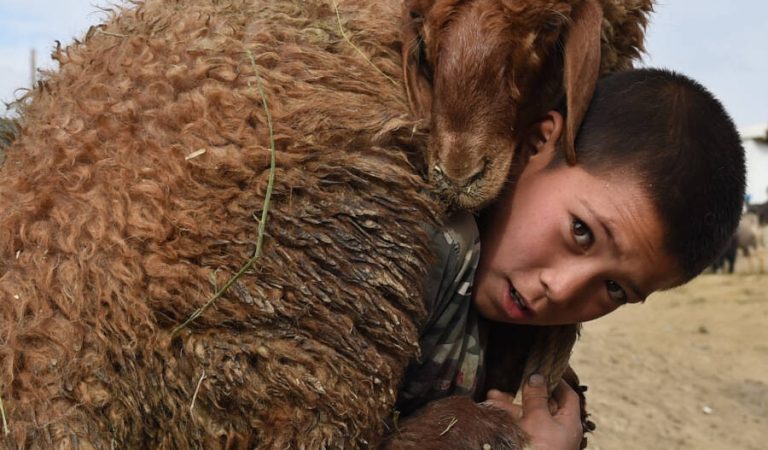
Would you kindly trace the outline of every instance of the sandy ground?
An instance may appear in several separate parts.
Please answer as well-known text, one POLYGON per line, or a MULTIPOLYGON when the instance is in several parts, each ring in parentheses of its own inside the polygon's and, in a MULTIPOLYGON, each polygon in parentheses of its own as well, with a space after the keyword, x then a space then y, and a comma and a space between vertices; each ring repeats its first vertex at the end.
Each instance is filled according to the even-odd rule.
POLYGON ((719 450, 727 449, 746 450, 768 449, 768 274, 750 274, 746 261, 740 260, 735 275, 704 274, 681 288, 651 296, 644 305, 627 305, 611 315, 585 325, 581 341, 577 343, 572 364, 589 390, 587 394, 588 408, 598 428, 589 438, 589 448, 594 450, 675 449, 719 450))

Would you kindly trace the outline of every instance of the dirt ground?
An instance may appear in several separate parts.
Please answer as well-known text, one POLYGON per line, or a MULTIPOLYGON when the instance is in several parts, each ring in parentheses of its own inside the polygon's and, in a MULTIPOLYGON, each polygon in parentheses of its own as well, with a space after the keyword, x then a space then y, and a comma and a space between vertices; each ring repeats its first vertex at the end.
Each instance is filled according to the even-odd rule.
MULTIPOLYGON (((611 315, 585 325, 581 340, 577 343, 572 364, 589 389, 587 393, 588 408, 598 428, 589 438, 589 448, 594 450, 675 449, 717 450, 729 449, 748 450, 768 449, 768 274, 749 274, 746 261, 737 262, 737 273, 732 275, 704 274, 681 288, 651 296, 644 305, 627 305, 611 315)), ((753 273, 757 271, 757 264, 752 264, 753 273)))

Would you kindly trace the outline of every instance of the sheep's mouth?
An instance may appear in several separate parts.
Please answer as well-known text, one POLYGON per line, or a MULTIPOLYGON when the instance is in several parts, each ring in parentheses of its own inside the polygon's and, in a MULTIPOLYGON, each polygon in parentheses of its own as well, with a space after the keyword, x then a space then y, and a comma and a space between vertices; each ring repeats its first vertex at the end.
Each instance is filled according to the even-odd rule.
MULTIPOLYGON (((476 211, 490 204, 502 191, 508 179, 510 168, 513 164, 513 154, 503 155, 487 155, 482 158, 482 162, 473 164, 468 163, 463 173, 453 173, 442 169, 442 159, 434 156, 430 157, 431 163, 429 174, 429 180, 435 193, 450 206, 472 211, 476 211)), ((461 158, 461 152, 454 151, 449 157, 455 159, 461 158)))
POLYGON ((492 193, 489 189, 488 175, 492 168, 488 163, 484 164, 483 168, 472 175, 468 179, 460 180, 455 179, 449 176, 440 168, 440 163, 434 165, 430 171, 430 181, 436 193, 445 201, 449 204, 463 209, 474 210, 479 209, 486 204, 492 199, 492 193))
POLYGON ((488 195, 485 183, 483 179, 479 179, 464 186, 461 186, 445 178, 441 178, 436 180, 432 180, 433 187, 438 196, 450 205, 463 209, 474 210, 479 209, 491 200, 488 195))

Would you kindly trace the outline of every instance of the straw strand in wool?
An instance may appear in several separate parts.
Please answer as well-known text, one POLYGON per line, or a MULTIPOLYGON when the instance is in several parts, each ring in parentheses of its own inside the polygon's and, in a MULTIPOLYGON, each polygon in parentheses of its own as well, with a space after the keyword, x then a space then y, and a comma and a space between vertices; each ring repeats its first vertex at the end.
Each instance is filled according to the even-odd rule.
POLYGON ((201 315, 233 285, 246 271, 250 269, 257 259, 261 256, 261 252, 268 215, 269 206, 273 189, 274 183, 276 160, 276 152, 274 138, 273 123, 266 94, 252 52, 247 49, 247 53, 253 68, 257 81, 257 86, 260 94, 267 119, 269 133, 270 147, 270 168, 267 189, 261 219, 259 223, 256 247, 253 257, 240 268, 237 273, 233 276, 202 306, 190 315, 186 321, 176 327, 172 332, 172 336, 176 336, 185 327, 201 315))

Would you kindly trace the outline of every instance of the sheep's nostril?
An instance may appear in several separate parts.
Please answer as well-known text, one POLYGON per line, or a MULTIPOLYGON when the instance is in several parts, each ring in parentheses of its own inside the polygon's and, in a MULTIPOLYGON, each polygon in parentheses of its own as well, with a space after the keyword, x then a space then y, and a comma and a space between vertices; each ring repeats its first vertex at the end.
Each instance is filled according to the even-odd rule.
POLYGON ((460 189, 469 189, 485 176, 486 166, 485 161, 480 164, 471 170, 465 170, 463 174, 448 173, 448 172, 441 163, 436 163, 432 168, 432 175, 433 179, 448 183, 460 189))
POLYGON ((484 162, 476 168, 472 174, 468 177, 468 181, 465 184, 465 186, 471 185, 479 181, 485 174, 486 165, 484 162))

